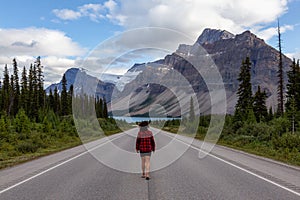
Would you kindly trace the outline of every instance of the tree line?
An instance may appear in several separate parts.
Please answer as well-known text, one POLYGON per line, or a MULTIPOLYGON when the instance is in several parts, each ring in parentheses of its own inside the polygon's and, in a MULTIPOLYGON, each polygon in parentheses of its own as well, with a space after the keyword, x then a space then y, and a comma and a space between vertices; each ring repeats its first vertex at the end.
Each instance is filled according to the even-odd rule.
POLYGON ((61 89, 56 87, 52 92, 51 88, 48 93, 44 89, 44 82, 43 67, 39 56, 29 68, 23 67, 19 78, 18 64, 15 58, 12 62, 12 70, 5 64, 3 77, 0 81, 0 169, 4 167, 10 166, 23 160, 31 159, 36 156, 43 155, 81 144, 81 140, 78 136, 75 126, 73 118, 72 104, 79 102, 78 100, 83 98, 82 104, 74 106, 81 106, 83 104, 96 113, 100 125, 107 135, 119 131, 114 120, 108 117, 107 108, 105 99, 97 98, 85 94, 81 96, 73 97, 73 86, 68 87, 67 79, 64 75, 61 81, 62 85, 61 89))
MULTIPOLYGON (((238 99, 236 106, 234 117, 234 121, 236 122, 236 129, 242 126, 242 122, 248 122, 246 123, 257 122, 267 122, 271 120, 275 117, 286 117, 290 121, 290 125, 289 130, 295 132, 299 128, 300 114, 300 73, 299 60, 297 61, 294 59, 289 71, 287 72, 288 82, 286 86, 286 100, 283 108, 280 107, 281 103, 278 104, 277 112, 273 113, 273 108, 271 107, 267 110, 266 103, 267 95, 265 91, 262 91, 260 86, 257 87, 257 91, 253 94, 252 90, 251 77, 251 62, 248 56, 242 63, 238 79, 240 83, 237 93, 238 99)), ((278 92, 282 91, 281 85, 278 92)), ((280 80, 283 76, 279 76, 280 80)))
MULTIPOLYGON (((64 73, 61 84, 62 82, 61 92, 56 86, 53 92, 50 88, 48 95, 44 89, 44 82, 43 67, 41 63, 41 58, 38 56, 34 63, 30 65, 28 70, 24 65, 20 79, 19 76, 18 65, 15 57, 12 62, 12 70, 13 72, 10 76, 9 70, 7 65, 4 66, 3 79, 0 83, 0 116, 5 115, 14 118, 21 109, 33 122, 39 122, 42 114, 52 111, 59 116, 66 116, 72 114, 72 107, 73 85, 70 85, 69 90, 67 88, 67 80, 64 73)), ((98 97, 89 96, 85 95, 89 105, 94 104, 98 118, 108 118, 107 106, 105 100, 98 97)), ((79 96, 74 98, 80 98, 79 96)))

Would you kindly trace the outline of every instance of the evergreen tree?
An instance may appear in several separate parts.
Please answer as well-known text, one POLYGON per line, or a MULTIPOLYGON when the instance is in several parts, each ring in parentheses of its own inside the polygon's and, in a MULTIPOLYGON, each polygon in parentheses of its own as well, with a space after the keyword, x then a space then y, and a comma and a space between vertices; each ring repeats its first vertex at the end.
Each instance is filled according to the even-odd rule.
POLYGON ((300 97, 300 78, 299 80, 300 75, 300 71, 299 62, 296 63, 295 58, 291 67, 291 70, 287 72, 288 77, 287 92, 287 96, 286 109, 288 117, 291 122, 292 131, 294 132, 296 128, 296 121, 300 121, 299 116, 297 116, 297 112, 300 111, 299 105, 300 105, 299 99, 300 97), (298 102, 297 100, 298 98, 298 102))
POLYGON ((261 92, 261 89, 259 85, 258 88, 258 89, 254 96, 253 101, 253 109, 257 122, 261 122, 262 120, 266 120, 268 116, 268 113, 266 105, 266 100, 267 96, 265 91, 263 92, 261 92))
POLYGON ((299 112, 300 110, 300 66, 299 61, 298 59, 296 66, 296 91, 295 95, 296 103, 295 101, 297 109, 299 112))
POLYGON ((13 110, 14 98, 14 77, 12 74, 10 78, 9 94, 9 100, 8 115, 10 116, 14 116, 13 110))
POLYGON ((26 134, 21 136, 23 136, 28 135, 28 134, 30 130, 30 121, 25 112, 23 109, 20 109, 17 114, 14 121, 16 132, 22 134, 26 134))
POLYGON ((60 112, 60 98, 58 93, 58 89, 59 88, 55 87, 54 92, 54 104, 53 111, 57 114, 61 113, 60 112))
POLYGON ((278 78, 278 106, 277 115, 282 116, 283 116, 284 110, 284 84, 283 69, 282 48, 281 44, 282 42, 280 29, 279 22, 278 20, 278 38, 279 56, 279 60, 277 76, 278 78))
POLYGON ((27 114, 29 113, 28 106, 28 93, 29 93, 28 89, 28 85, 27 74, 25 66, 23 68, 21 79, 21 84, 20 101, 20 107, 24 109, 25 113, 27 114))
POLYGON ((243 60, 238 79, 239 83, 240 81, 239 87, 237 92, 238 100, 236 105, 235 116, 235 120, 238 121, 246 121, 249 112, 252 108, 252 104, 253 102, 252 93, 251 76, 250 69, 251 71, 251 63, 249 57, 247 57, 246 60, 243 60))
POLYGON ((68 113, 71 114, 72 114, 72 104, 73 92, 74 88, 73 90, 73 85, 71 85, 68 92, 68 113))
POLYGON ((9 94, 10 83, 9 76, 9 72, 7 66, 8 65, 5 65, 4 70, 4 74, 2 88, 1 90, 2 94, 2 104, 1 102, 3 110, 6 114, 8 114, 9 102, 10 97, 9 94))
POLYGON ((42 72, 43 66, 41 64, 40 56, 39 58, 38 56, 35 62, 36 73, 37 81, 37 98, 38 104, 40 108, 44 108, 45 102, 45 98, 44 85, 44 81, 43 70, 42 72))
POLYGON ((64 115, 68 115, 69 106, 68 105, 68 100, 67 85, 67 81, 64 73, 62 80, 62 84, 61 99, 61 113, 64 117, 64 115))
POLYGON ((37 119, 38 117, 38 110, 40 107, 38 99, 38 90, 37 73, 37 69, 35 65, 33 67, 33 100, 32 98, 33 105, 35 105, 33 109, 32 108, 33 114, 33 119, 37 119))
POLYGON ((195 119, 195 115, 194 106, 193 99, 191 96, 190 102, 190 106, 189 119, 190 121, 194 121, 195 119))
POLYGON ((19 107, 20 95, 20 88, 19 83, 18 68, 17 63, 15 57, 13 60, 13 80, 14 84, 12 90, 13 88, 13 103, 12 114, 15 116, 17 113, 20 106, 19 107))
POLYGON ((2 94, 3 96, 2 91, 2 82, 0 79, 0 118, 3 110, 3 107, 2 102, 3 104, 2 98, 2 94))
POLYGON ((248 124, 253 124, 257 122, 255 114, 253 110, 253 108, 249 108, 251 109, 248 109, 246 115, 247 113, 247 117, 245 122, 248 124))
POLYGON ((100 118, 104 118, 104 111, 103 113, 104 106, 103 101, 100 97, 99 102, 99 110, 100 108, 99 112, 99 116, 100 118))
POLYGON ((108 110, 106 100, 104 97, 103 102, 103 116, 104 118, 108 118, 108 110))
POLYGON ((48 99, 48 104, 49 108, 53 110, 54 112, 55 110, 55 102, 54 98, 51 87, 50 89, 48 99))
POLYGON ((103 108, 102 101, 97 95, 97 98, 95 98, 95 109, 97 118, 102 118, 103 116, 103 108))
POLYGON ((32 113, 31 109, 30 109, 33 105, 32 101, 34 97, 33 95, 34 91, 34 85, 33 87, 34 82, 33 71, 33 67, 31 63, 29 70, 28 79, 28 101, 27 108, 29 109, 28 116, 32 117, 32 113))
POLYGON ((30 110, 29 114, 30 118, 36 120, 38 117, 38 110, 39 106, 38 103, 37 90, 38 92, 37 80, 36 71, 36 67, 31 64, 29 71, 29 75, 28 79, 29 85, 29 91, 28 100, 29 98, 28 108, 30 108, 30 110))

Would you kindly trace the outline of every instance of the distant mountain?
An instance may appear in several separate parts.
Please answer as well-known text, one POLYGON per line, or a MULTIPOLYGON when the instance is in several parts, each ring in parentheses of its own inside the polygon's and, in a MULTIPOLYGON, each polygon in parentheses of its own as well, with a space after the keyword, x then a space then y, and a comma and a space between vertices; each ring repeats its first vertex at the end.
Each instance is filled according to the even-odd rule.
MULTIPOLYGON (((74 68, 70 68, 64 73, 67 81, 67 90, 69 90, 70 86, 75 84, 76 77, 81 76, 79 77, 84 77, 84 81, 82 80, 77 81, 76 88, 74 88, 74 91, 79 91, 83 88, 85 88, 84 92, 91 95, 95 95, 101 98, 105 98, 108 103, 111 99, 111 96, 115 86, 114 82, 121 77, 121 76, 108 74, 102 75, 102 78, 106 80, 106 81, 99 80, 99 79, 90 75, 88 75, 84 69, 74 68), (91 87, 88 86, 96 86, 94 91, 91 87)), ((62 81, 58 83, 53 84, 46 88, 46 93, 49 94, 50 90, 54 91, 55 87, 57 87, 59 94, 62 90, 62 81)))
MULTIPOLYGON (((210 98, 206 84, 193 68, 193 66, 186 60, 204 56, 199 52, 192 52, 199 43, 207 52, 218 68, 222 76, 226 91, 227 105, 227 113, 233 113, 237 98, 236 94, 239 83, 237 79, 238 77, 242 60, 249 56, 252 63, 251 75, 252 75, 253 92, 255 92, 258 85, 268 93, 267 105, 271 106, 275 109, 277 106, 277 73, 279 57, 279 52, 249 31, 246 31, 238 35, 234 35, 225 30, 205 29, 193 45, 180 44, 177 51, 161 60, 150 63, 139 64, 135 65, 128 71, 129 73, 136 72, 135 77, 128 83, 124 85, 123 89, 118 98, 112 101, 113 108, 116 113, 123 114, 127 112, 124 107, 130 100, 130 115, 147 115, 150 111, 151 106, 155 104, 159 104, 164 106, 165 112, 171 116, 179 116, 181 108, 177 105, 178 101, 171 91, 161 86, 154 84, 144 84, 142 80, 153 80, 154 83, 158 83, 167 80, 173 70, 179 72, 189 81, 197 95, 201 113, 210 113, 211 104, 210 98)), ((288 57, 283 56, 284 71, 293 63, 288 57)), ((185 106, 189 106, 190 96, 186 94, 181 97, 181 101, 185 102, 185 106)), ((205 66, 205 60, 199 60, 199 65, 205 66)))
MULTIPOLYGON (((66 77, 67 83, 67 90, 69 90, 70 86, 73 85, 77 74, 80 70, 79 68, 71 68, 69 69, 64 73, 66 77)), ((56 83, 52 84, 46 88, 46 93, 49 93, 51 88, 52 92, 53 92, 56 86, 59 92, 61 92, 62 88, 62 81, 58 82, 60 83, 56 83)))

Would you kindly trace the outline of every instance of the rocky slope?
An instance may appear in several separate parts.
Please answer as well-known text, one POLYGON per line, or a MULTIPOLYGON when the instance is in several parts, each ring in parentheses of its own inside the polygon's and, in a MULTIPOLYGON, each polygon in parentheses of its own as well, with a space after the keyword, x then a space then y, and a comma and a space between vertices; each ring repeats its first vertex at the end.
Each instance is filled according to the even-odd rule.
MULTIPOLYGON (((171 88, 178 88, 182 84, 179 80, 172 78, 175 72, 179 72, 189 81, 197 95, 201 113, 210 113, 211 104, 207 86, 202 77, 193 67, 188 60, 192 59, 196 59, 199 65, 205 70, 209 70, 209 62, 206 56, 211 58, 218 68, 223 79, 226 91, 227 105, 227 113, 233 113, 235 104, 237 100, 236 95, 239 83, 237 80, 242 60, 249 56, 252 63, 252 76, 253 92, 255 92, 259 84, 268 94, 267 105, 275 108, 277 104, 277 74, 279 56, 279 52, 275 49, 268 45, 261 39, 252 33, 248 31, 235 35, 225 31, 210 29, 205 29, 196 41, 194 45, 188 45, 182 44, 178 47, 177 51, 161 60, 150 63, 135 66, 128 71, 139 71, 134 80, 124 86, 122 91, 112 103, 111 109, 116 115, 120 114, 133 115, 148 115, 153 106, 159 104, 160 112, 168 116, 176 116, 180 115, 182 109, 189 106, 190 98, 190 93, 184 89, 175 95, 171 88), (194 51, 195 47, 201 45, 206 51, 194 51), (184 104, 178 105, 178 98, 184 104)), ((293 61, 285 56, 283 57, 284 69, 286 71, 293 61)))
MULTIPOLYGON (((112 94, 115 89, 115 84, 111 82, 117 82, 119 76, 107 76, 103 77, 111 80, 106 82, 100 80, 97 78, 87 74, 84 69, 74 68, 70 68, 64 73, 66 77, 67 83, 67 90, 69 90, 70 86, 73 85, 74 87, 74 91, 78 92, 82 90, 87 94, 91 95, 95 95, 101 98, 104 98, 109 102, 111 99, 112 94)), ((62 81, 58 83, 53 84, 46 88, 46 93, 50 93, 50 89, 54 91, 55 87, 57 87, 59 93, 61 92, 62 88, 62 81)))

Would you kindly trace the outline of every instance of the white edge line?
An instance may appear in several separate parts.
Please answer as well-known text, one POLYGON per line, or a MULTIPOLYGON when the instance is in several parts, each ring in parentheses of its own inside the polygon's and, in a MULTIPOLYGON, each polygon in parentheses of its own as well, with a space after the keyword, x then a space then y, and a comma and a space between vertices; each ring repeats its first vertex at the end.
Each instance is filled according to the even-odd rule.
MULTIPOLYGON (((250 171, 232 163, 225 160, 216 156, 206 152, 197 147, 196 147, 191 144, 189 144, 175 137, 174 137, 175 139, 184 144, 189 146, 194 149, 198 151, 200 151, 204 153, 207 153, 207 155, 219 160, 240 170, 245 172, 256 177, 261 179, 274 185, 294 194, 298 196, 300 196, 300 193, 297 192, 284 186, 277 183, 261 176, 250 171)), ((166 136, 173 138, 167 134, 164 135, 168 135, 166 136)))
POLYGON ((115 137, 112 139, 102 143, 88 150, 65 161, 56 165, 41 172, 24 180, 13 185, 7 188, 0 191, 0 195, 1 194, 14 188, 35 178, 44 174, 58 167, 67 163, 92 151, 110 142, 123 136, 125 134, 121 134, 120 136, 115 137))

